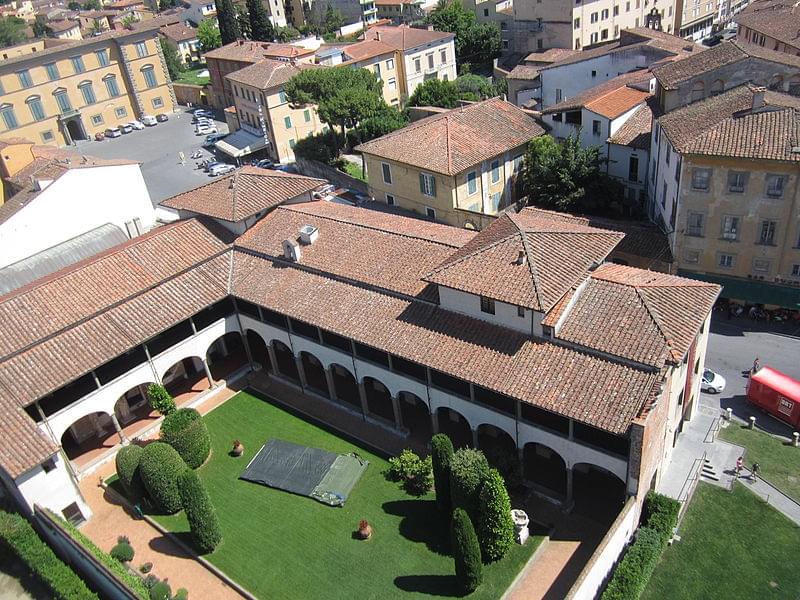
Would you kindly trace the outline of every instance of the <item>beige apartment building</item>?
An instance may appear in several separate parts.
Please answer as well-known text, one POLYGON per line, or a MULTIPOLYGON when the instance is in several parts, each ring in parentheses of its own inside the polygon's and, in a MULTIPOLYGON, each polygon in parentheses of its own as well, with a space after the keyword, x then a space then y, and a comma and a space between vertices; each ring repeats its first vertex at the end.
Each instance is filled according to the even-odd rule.
POLYGON ((405 87, 401 73, 402 55, 399 50, 383 42, 375 40, 368 40, 348 45, 343 48, 344 59, 343 64, 363 68, 373 72, 382 83, 382 94, 386 103, 392 106, 398 106, 405 87))
POLYGON ((415 212, 435 221, 480 230, 513 201, 515 176, 519 170, 529 140, 544 134, 544 129, 523 110, 499 99, 491 99, 420 120, 404 128, 358 146, 356 150, 362 152, 367 168, 370 194, 376 201, 415 212))
POLYGON ((265 148, 272 159, 282 163, 294 161, 294 145, 301 139, 324 130, 325 126, 319 119, 314 106, 293 108, 288 102, 283 88, 284 84, 303 69, 322 68, 307 64, 297 64, 267 59, 226 76, 234 97, 234 103, 239 130, 217 143, 217 147, 232 156, 239 157, 265 148))
POLYGON ((741 40, 774 50, 800 56, 800 37, 797 33, 800 29, 800 13, 795 3, 784 0, 756 0, 748 5, 735 19, 738 25, 737 39, 741 40))
POLYGON ((25 44, 26 48, 37 48, 33 52, 14 56, 0 62, 0 135, 22 137, 37 143, 60 145, 71 144, 74 140, 91 138, 94 134, 145 115, 173 111, 176 102, 161 50, 157 26, 133 31, 113 31, 85 40, 50 45, 46 40, 40 45, 25 44))

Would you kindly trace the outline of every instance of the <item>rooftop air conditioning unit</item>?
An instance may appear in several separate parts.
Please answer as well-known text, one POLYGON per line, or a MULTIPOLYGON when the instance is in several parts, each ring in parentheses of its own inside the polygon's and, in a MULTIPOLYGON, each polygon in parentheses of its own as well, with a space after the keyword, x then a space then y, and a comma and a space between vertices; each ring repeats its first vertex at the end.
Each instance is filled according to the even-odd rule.
POLYGON ((313 244, 316 240, 319 234, 319 232, 317 228, 311 225, 305 225, 300 228, 300 241, 305 245, 309 245, 313 244))

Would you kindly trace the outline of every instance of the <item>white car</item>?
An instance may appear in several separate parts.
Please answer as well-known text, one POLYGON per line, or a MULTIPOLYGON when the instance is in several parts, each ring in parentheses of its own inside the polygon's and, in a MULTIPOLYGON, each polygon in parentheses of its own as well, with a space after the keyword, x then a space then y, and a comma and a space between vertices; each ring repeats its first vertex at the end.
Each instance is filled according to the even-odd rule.
POLYGON ((133 129, 138 130, 142 130, 146 127, 145 126, 141 121, 137 120, 132 120, 129 124, 133 129))
POLYGON ((106 138, 114 138, 121 137, 121 132, 119 128, 109 128, 105 130, 104 134, 106 138))
POLYGON ((209 174, 213 177, 231 172, 237 168, 234 165, 221 163, 221 164, 213 165, 209 170, 209 174))
POLYGON ((141 119, 141 121, 144 125, 149 127, 157 125, 158 122, 155 116, 149 115, 144 115, 141 119))
POLYGON ((214 146, 217 141, 225 137, 225 134, 215 133, 206 136, 206 138, 201 147, 208 148, 214 146))
POLYGON ((710 393, 720 393, 725 389, 726 381, 722 376, 708 369, 705 369, 702 376, 701 386, 701 390, 710 393))
POLYGON ((201 127, 196 130, 196 135, 203 135, 214 134, 218 133, 216 126, 204 126, 206 127, 201 127))

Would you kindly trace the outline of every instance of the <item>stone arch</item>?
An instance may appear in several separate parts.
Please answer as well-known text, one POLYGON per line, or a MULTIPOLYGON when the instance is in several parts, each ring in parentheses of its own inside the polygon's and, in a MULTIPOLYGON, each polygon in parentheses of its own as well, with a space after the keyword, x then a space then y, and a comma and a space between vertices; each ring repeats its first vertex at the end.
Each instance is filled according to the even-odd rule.
POLYGON ((362 381, 366 397, 367 408, 370 415, 395 423, 393 404, 391 392, 388 387, 379 380, 369 376, 365 376, 362 381))
POLYGON ((544 489, 547 493, 556 495, 561 498, 565 498, 567 494, 567 463, 560 454, 548 446, 534 442, 528 442, 523 449, 523 473, 525 478, 536 486, 544 489))
POLYGON ((206 354, 206 360, 209 366, 213 380, 223 379, 247 363, 247 357, 241 332, 235 330, 226 332, 209 344, 206 354))
POLYGON ((455 448, 471 447, 473 444, 472 430, 469 421, 460 413, 448 407, 439 407, 436 411, 439 431, 449 436, 455 448))
POLYGON ((711 83, 710 91, 710 95, 713 96, 720 94, 724 91, 725 85, 723 80, 718 79, 711 83))
POLYGON ((79 468, 87 464, 122 441, 116 431, 110 415, 106 412, 96 411, 80 417, 67 426, 60 438, 61 445, 68 458, 79 468))
POLYGON ((618 476, 607 469, 591 463, 581 462, 572 465, 573 491, 576 507, 580 512, 590 514, 602 520, 612 520, 619 513, 626 496, 626 482, 618 476))
POLYGON ((198 356, 188 356, 180 359, 175 362, 163 371, 161 378, 162 383, 173 396, 189 391, 201 391, 211 386, 206 376, 202 358, 198 356))
POLYGON ((253 362, 259 364, 265 372, 273 372, 273 365, 272 367, 266 340, 254 329, 247 329, 245 335, 246 341, 250 351, 253 362))
POLYGON ((315 392, 326 397, 329 397, 325 368, 320 359, 310 352, 306 351, 300 351, 300 357, 306 386, 315 392))
POLYGON ((331 363, 328 368, 330 369, 334 390, 334 400, 357 410, 361 412, 361 405, 358 385, 352 371, 348 368, 338 363, 331 363))
POLYGON ((426 402, 417 395, 408 391, 401 391, 398 395, 398 399, 403 427, 409 431, 411 436, 420 442, 427 443, 430 439, 432 435, 432 428, 429 408, 426 402))
POLYGON ((133 386, 119 397, 113 407, 113 411, 120 425, 124 427, 135 422, 148 417, 151 411, 147 396, 147 387, 153 383, 152 381, 133 386))
POLYGON ((691 96, 690 98, 691 102, 697 101, 703 99, 705 96, 705 83, 701 80, 697 80, 693 85, 691 91, 691 96))
POLYGON ((280 375, 290 380, 299 385, 300 379, 293 353, 290 347, 279 340, 274 339, 270 342, 274 351, 276 362, 276 372, 280 375))

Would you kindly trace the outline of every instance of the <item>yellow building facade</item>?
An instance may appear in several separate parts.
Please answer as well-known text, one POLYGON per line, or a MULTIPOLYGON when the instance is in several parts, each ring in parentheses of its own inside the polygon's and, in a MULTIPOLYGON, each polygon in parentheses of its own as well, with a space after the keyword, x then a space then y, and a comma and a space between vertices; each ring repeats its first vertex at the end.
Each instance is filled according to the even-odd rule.
POLYGON ((92 138, 95 134, 146 115, 174 111, 177 105, 158 39, 158 28, 135 31, 115 31, 78 42, 57 45, 18 55, 0 62, 0 135, 26 138, 36 143, 59 145, 71 144, 75 140, 92 138))

